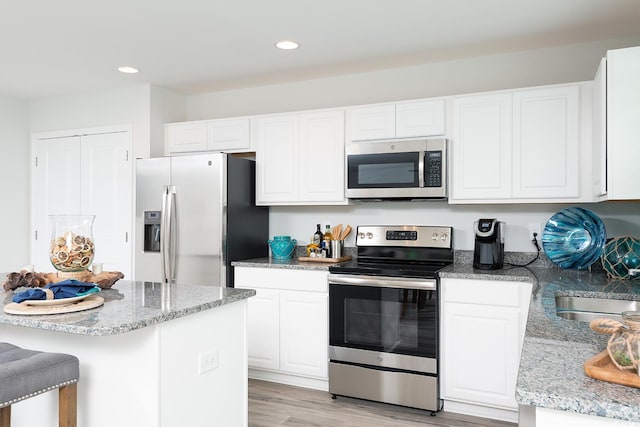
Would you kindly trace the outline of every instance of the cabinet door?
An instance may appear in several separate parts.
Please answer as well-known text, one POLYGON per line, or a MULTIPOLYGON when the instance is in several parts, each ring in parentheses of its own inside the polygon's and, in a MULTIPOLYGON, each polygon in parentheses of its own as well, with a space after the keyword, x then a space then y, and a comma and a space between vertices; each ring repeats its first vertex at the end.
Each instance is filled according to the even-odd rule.
POLYGON ((395 137, 395 104, 386 104, 384 105, 377 105, 365 107, 358 107, 347 110, 349 131, 348 139, 352 141, 365 140, 389 139, 395 137))
POLYGON ((640 143, 640 78, 640 46, 631 48, 612 50, 607 53, 607 155, 608 199, 613 200, 640 199, 640 143))
POLYGON ((400 138, 441 135, 445 135, 445 104, 444 100, 426 100, 424 101, 407 102, 396 104, 396 137, 400 138))
POLYGON ((513 109, 514 113, 513 128, 513 198, 539 198, 546 199, 579 197, 579 152, 578 148, 579 134, 579 86, 564 86, 539 89, 516 91, 513 96, 513 109))
POLYGON ((505 199, 511 196, 511 175, 512 107, 511 94, 495 94, 454 98, 453 103, 453 139, 451 143, 452 157, 452 186, 450 196, 451 203, 457 200, 476 200, 505 199))
POLYGON ((250 150, 250 123, 248 118, 244 119, 222 120, 215 120, 208 123, 208 142, 207 146, 208 150, 219 151, 227 151, 250 150))
POLYGON ((606 118, 606 97, 607 69, 606 58, 603 58, 595 76, 593 86, 593 117, 592 130, 593 134, 592 161, 593 168, 592 193, 596 198, 596 200, 601 200, 607 193, 607 169, 606 165, 607 159, 606 129, 607 131, 606 118))
POLYGON ((132 166, 128 155, 131 144, 131 137, 129 132, 108 133, 82 136, 81 143, 81 161, 82 165, 81 190, 81 213, 95 215, 93 230, 96 252, 94 261, 103 262, 105 270, 122 272, 127 277, 131 277, 132 254, 131 247, 132 221, 132 166))
POLYGON ((515 392, 521 344, 519 336, 521 318, 519 309, 515 308, 451 303, 445 305, 443 324, 443 352, 447 361, 443 365, 443 373, 442 378, 444 399, 491 406, 506 409, 516 409, 515 392))
POLYGON ((345 159, 344 148, 344 110, 332 111, 300 115, 300 195, 299 200, 303 202, 340 202, 345 200, 344 193, 344 163, 345 159))
POLYGON ((32 188, 32 210, 34 230, 34 243, 32 247, 31 261, 37 271, 41 272, 54 271, 48 256, 50 247, 51 231, 48 216, 63 214, 81 214, 81 181, 83 174, 87 172, 81 165, 80 136, 75 136, 58 138, 44 139, 35 142, 34 147, 36 160, 34 164, 32 188))
POLYGON ((297 201, 299 194, 299 146, 298 142, 299 134, 299 121, 297 116, 293 115, 281 116, 257 118, 257 144, 256 161, 257 187, 256 204, 261 205, 267 205, 271 202, 286 202, 297 201))
POLYGON ((281 333, 280 352, 280 371, 327 379, 328 375, 328 295, 323 293, 291 292, 282 291, 280 297, 280 329, 281 333))
POLYGON ((256 289, 256 295, 248 300, 247 338, 248 340, 248 364, 250 368, 258 368, 275 370, 279 370, 279 307, 280 303, 279 298, 279 291, 264 289, 256 289))
POLYGON ((173 153, 189 152, 194 151, 203 151, 207 149, 207 123, 203 122, 191 122, 167 124, 165 127, 165 154, 169 155, 173 153))

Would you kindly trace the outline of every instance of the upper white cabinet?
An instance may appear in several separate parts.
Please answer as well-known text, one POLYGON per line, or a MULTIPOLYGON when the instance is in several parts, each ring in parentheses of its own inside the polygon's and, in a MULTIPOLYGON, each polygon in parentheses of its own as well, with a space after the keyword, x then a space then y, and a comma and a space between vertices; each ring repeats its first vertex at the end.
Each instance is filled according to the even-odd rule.
POLYGON ((640 138, 640 77, 640 47, 633 47, 608 51, 606 61, 606 157, 607 183, 607 199, 612 200, 640 199, 640 138))
POLYGON ((406 138, 426 136, 444 135, 445 129, 445 101, 441 99, 411 101, 392 104, 381 104, 351 108, 347 110, 348 135, 347 139, 352 141, 375 140, 399 138, 406 138))
MULTIPOLYGON (((451 203, 561 202, 592 201, 591 191, 581 191, 580 185, 581 171, 579 167, 582 156, 590 156, 590 149, 584 153, 579 152, 579 143, 582 133, 581 120, 580 85, 563 85, 476 95, 455 97, 452 101, 452 140, 451 189, 449 199, 451 203)), ((583 174, 589 175, 591 168, 583 174)))
POLYGON ((132 167, 129 157, 131 146, 131 131, 119 131, 90 134, 84 131, 70 132, 71 136, 47 137, 35 136, 33 142, 34 160, 32 174, 32 222, 34 230, 31 261, 38 271, 53 271, 48 257, 51 234, 48 215, 74 215, 78 214, 95 215, 93 234, 96 248, 95 261, 104 263, 105 270, 122 272, 130 279, 132 259, 131 240, 132 218, 132 167))
POLYGON ((510 94, 493 94, 461 97, 453 99, 452 159, 450 168, 452 170, 449 202, 462 200, 506 199, 511 195, 512 121, 512 98, 510 94))
POLYGON ((236 118, 165 124, 165 155, 199 151, 220 151, 231 152, 252 151, 250 132, 250 118, 236 118))
POLYGON ((255 132, 257 141, 256 160, 257 187, 256 204, 261 205, 330 204, 346 204, 344 193, 344 110, 329 110, 314 112, 257 117, 255 123, 255 132))
POLYGON ((445 411, 449 402, 486 406, 514 412, 519 408, 515 399, 515 389, 531 294, 531 284, 522 282, 494 281, 443 278, 441 282, 441 366, 442 370, 441 383, 441 396, 445 401, 445 411))

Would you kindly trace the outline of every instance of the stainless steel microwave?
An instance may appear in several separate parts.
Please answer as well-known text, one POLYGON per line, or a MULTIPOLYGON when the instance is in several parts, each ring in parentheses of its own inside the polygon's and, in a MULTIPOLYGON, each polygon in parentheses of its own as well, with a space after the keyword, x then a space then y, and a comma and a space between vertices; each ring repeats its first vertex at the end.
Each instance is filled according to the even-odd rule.
POLYGON ((348 142, 346 148, 346 196, 352 199, 447 199, 447 140, 443 138, 423 139, 402 139, 359 142, 348 142))

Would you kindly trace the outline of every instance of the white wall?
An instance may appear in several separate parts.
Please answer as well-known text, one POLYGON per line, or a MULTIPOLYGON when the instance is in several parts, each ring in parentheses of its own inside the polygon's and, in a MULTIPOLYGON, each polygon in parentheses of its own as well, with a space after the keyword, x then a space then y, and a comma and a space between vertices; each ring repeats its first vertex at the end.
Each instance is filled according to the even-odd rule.
POLYGON ((122 89, 78 94, 39 99, 30 102, 31 132, 47 132, 116 125, 131 125, 133 130, 133 157, 150 157, 150 86, 144 85, 122 89))
POLYGON ((188 119, 193 120, 314 109, 458 94, 540 85, 592 80, 600 60, 608 49, 640 45, 640 37, 579 44, 427 64, 274 85, 208 93, 188 97, 188 119))
POLYGON ((150 89, 150 138, 152 142, 151 147, 151 157, 160 157, 164 155, 164 124, 174 122, 187 120, 187 96, 159 87, 153 86, 150 89))
POLYGON ((29 264, 30 233, 29 229, 30 183, 29 166, 30 162, 29 123, 28 106, 26 102, 5 96, 0 96, 0 178, 3 194, 0 212, 0 217, 3 228, 0 250, 0 272, 18 271, 22 266, 29 264))
MULTIPOLYGON (((193 120, 333 107, 438 96, 550 84, 592 80, 600 60, 608 49, 640 45, 640 37, 626 39, 609 40, 435 63, 335 77, 244 89, 209 93, 188 97, 188 120, 193 120)), ((347 207, 272 207, 270 217, 270 235, 290 235, 299 240, 299 245, 308 243, 317 223, 328 224, 401 224, 450 225, 455 228, 455 249, 473 249, 473 222, 480 217, 494 217, 507 222, 506 251, 533 251, 528 234, 528 223, 539 223, 542 227, 555 212, 570 205, 449 205, 445 202, 414 203, 398 202, 375 202, 347 207)), ((628 234, 640 237, 640 202, 608 203, 582 205, 601 215, 607 227, 609 236, 628 234)), ((353 237, 346 242, 348 246, 353 246, 353 237)))
POLYGON ((609 237, 624 235, 633 235, 640 238, 640 201, 628 202, 611 202, 575 205, 546 204, 508 205, 449 205, 441 200, 433 202, 368 202, 350 206, 318 207, 272 207, 270 211, 270 236, 279 235, 289 235, 298 240, 298 246, 308 244, 317 224, 321 222, 323 231, 325 225, 352 224, 354 232, 346 241, 346 246, 354 246, 355 226, 360 225, 393 225, 398 224, 421 225, 438 225, 454 227, 454 250, 472 250, 474 242, 473 222, 479 218, 497 218, 506 223, 505 251, 531 252, 535 251, 528 235, 528 223, 538 223, 542 230, 549 218, 561 209, 571 206, 579 206, 594 212, 603 220, 609 237))

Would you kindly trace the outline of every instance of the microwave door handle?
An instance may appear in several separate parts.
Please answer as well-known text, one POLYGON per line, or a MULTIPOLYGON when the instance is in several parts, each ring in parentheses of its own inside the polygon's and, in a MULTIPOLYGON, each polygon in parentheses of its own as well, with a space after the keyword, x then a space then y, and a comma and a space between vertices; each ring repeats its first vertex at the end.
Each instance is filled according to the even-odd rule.
POLYGON ((425 175, 424 176, 425 171, 425 160, 426 152, 420 150, 419 155, 418 177, 418 187, 421 188, 425 187, 425 179, 424 181, 425 175))

